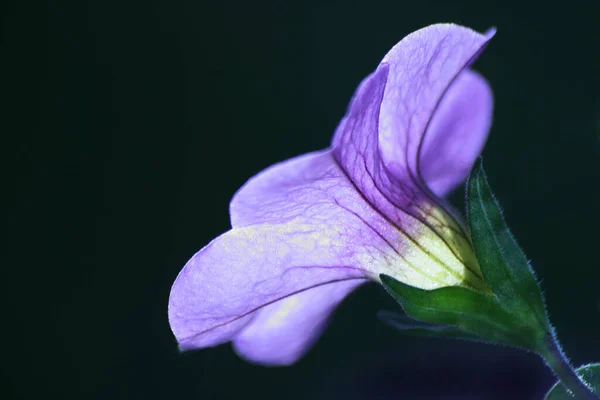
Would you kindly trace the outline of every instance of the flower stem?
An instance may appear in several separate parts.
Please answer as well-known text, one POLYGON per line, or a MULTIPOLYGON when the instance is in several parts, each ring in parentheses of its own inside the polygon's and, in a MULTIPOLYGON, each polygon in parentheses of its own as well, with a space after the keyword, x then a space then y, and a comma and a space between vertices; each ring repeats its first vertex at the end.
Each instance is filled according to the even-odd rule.
POLYGON ((556 376, 571 395, 577 400, 600 400, 600 399, 584 381, 578 376, 566 357, 556 340, 552 335, 548 335, 546 340, 544 349, 539 353, 556 376))

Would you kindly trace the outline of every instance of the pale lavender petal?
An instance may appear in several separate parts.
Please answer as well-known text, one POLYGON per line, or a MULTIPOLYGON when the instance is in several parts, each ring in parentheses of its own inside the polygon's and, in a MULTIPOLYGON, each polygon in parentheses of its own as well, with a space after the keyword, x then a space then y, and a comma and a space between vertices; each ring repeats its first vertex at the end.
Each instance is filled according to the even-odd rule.
POLYGON ((236 228, 254 224, 271 223, 285 223, 300 217, 308 219, 325 220, 333 213, 344 211, 335 204, 336 199, 344 196, 359 200, 360 196, 346 176, 334 160, 330 151, 325 150, 302 155, 271 166, 248 180, 236 193, 230 202, 230 216, 232 227, 236 228))
POLYGON ((279 302, 270 305, 258 311, 252 321, 234 340, 234 347, 237 353, 248 360, 265 365, 288 365, 294 363, 307 352, 324 329, 332 312, 345 296, 365 281, 361 280, 350 280, 332 284, 320 286, 287 298, 279 302))
POLYGON ((254 312, 268 305, 300 292, 322 285, 351 280, 365 280, 364 271, 351 267, 354 255, 330 228, 322 232, 309 225, 289 223, 281 225, 259 225, 231 230, 217 238, 193 257, 179 274, 172 288, 169 303, 169 322, 181 348, 187 349, 213 346, 232 339, 250 322, 254 312))
POLYGON ((493 99, 491 90, 485 79, 473 71, 465 70, 457 78, 450 87, 438 107, 424 137, 419 156, 419 169, 421 176, 429 188, 437 195, 441 197, 449 192, 465 180, 475 160, 480 154, 486 141, 491 124, 492 118, 493 99))
POLYGON ((385 56, 381 63, 389 65, 388 80, 382 102, 379 123, 379 145, 382 161, 388 170, 398 179, 405 181, 418 176, 417 162, 423 137, 444 94, 460 72, 470 65, 493 35, 493 31, 483 35, 465 27, 449 24, 440 24, 427 27, 408 35, 385 56))
POLYGON ((492 33, 485 36, 466 28, 447 24, 429 26, 406 37, 387 54, 376 71, 362 82, 334 136, 332 144, 337 161, 367 199, 391 219, 399 223, 408 216, 420 219, 423 213, 417 206, 422 203, 430 203, 436 199, 427 199, 426 184, 421 180, 417 165, 418 153, 427 128, 442 98, 454 80, 473 60, 490 38, 492 33), (394 208, 401 208, 404 212, 399 214, 394 208))

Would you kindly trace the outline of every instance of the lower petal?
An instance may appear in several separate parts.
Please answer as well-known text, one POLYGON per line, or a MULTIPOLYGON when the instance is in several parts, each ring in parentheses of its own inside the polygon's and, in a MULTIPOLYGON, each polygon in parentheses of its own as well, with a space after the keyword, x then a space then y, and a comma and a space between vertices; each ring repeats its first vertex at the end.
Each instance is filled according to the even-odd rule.
POLYGON ((261 309, 252 320, 234 340, 234 348, 239 355, 255 363, 266 365, 288 365, 293 363, 303 356, 318 338, 326 326, 330 316, 335 308, 349 293, 367 280, 349 280, 321 286, 302 292, 261 309))
POLYGON ((304 224, 289 223, 282 225, 258 225, 231 230, 214 240, 191 259, 180 273, 172 287, 169 303, 169 323, 182 349, 209 347, 231 340, 251 321, 256 311, 296 294, 324 284, 348 280, 365 280, 365 271, 353 267, 352 251, 343 240, 336 238, 334 232, 304 224))

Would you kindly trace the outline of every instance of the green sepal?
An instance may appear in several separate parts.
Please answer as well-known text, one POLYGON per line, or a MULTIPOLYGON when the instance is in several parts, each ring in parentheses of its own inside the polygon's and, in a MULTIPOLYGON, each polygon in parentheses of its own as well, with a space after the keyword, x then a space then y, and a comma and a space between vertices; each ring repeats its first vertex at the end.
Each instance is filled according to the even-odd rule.
POLYGON ((383 322, 405 334, 415 336, 438 337, 453 339, 458 339, 470 341, 482 341, 482 339, 478 336, 454 326, 427 323, 402 315, 393 312, 385 311, 380 311, 377 315, 383 322))
POLYGON ((468 221, 471 233, 474 251, 481 268, 485 283, 489 286, 499 301, 513 313, 529 320, 540 329, 549 332, 550 330, 542 294, 534 274, 524 254, 513 237, 503 218, 501 209, 490 188, 483 167, 481 157, 476 162, 470 174, 467 186, 467 199, 468 221))
MULTIPOLYGON (((576 369, 576 372, 586 384, 587 383, 595 394, 600 395, 600 363, 595 363, 582 366, 576 369)), ((574 400, 573 396, 567 392, 563 385, 558 381, 549 391, 546 395, 545 400, 574 400)))
POLYGON ((405 284, 389 276, 381 274, 380 278, 384 287, 399 303, 408 316, 427 323, 451 326, 471 335, 478 336, 481 340, 530 349, 535 349, 539 341, 543 339, 544 333, 530 329, 529 324, 523 324, 521 319, 515 318, 505 310, 501 306, 494 297, 459 286, 445 287, 432 290, 419 289, 405 284))

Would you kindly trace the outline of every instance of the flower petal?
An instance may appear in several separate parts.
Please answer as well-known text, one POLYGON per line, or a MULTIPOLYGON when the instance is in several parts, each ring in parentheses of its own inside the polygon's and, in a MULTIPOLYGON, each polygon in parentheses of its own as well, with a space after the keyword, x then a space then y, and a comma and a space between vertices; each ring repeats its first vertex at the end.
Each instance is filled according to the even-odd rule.
POLYGON ((172 288, 169 303, 169 323, 182 349, 198 348, 212 346, 230 340, 250 322, 254 312, 287 297, 318 286, 351 280, 365 280, 365 275, 361 270, 350 267, 353 255, 336 237, 331 231, 321 232, 305 224, 290 223, 281 225, 258 225, 232 230, 220 236, 196 254, 186 265, 177 278, 172 288))
POLYGON ((351 101, 346 114, 336 129, 332 142, 333 152, 336 160, 360 193, 373 207, 396 223, 406 221, 407 219, 398 218, 398 206, 412 203, 412 193, 414 189, 410 186, 410 182, 391 181, 380 158, 377 139, 379 114, 389 69, 387 65, 383 64, 372 74, 362 81, 351 101), (396 193, 398 198, 390 198, 390 193, 396 193))
POLYGON ((492 118, 493 99, 491 90, 485 79, 478 74, 470 70, 464 70, 451 85, 441 101, 428 128, 422 143, 419 157, 419 169, 421 176, 427 185, 436 195, 443 197, 458 185, 464 181, 472 167, 475 160, 481 152, 486 141, 491 124, 492 118))
POLYGON ((419 152, 424 135, 442 98, 459 73, 471 64, 494 34, 493 30, 484 36, 470 29, 452 24, 439 24, 427 27, 410 34, 397 44, 382 60, 382 64, 389 64, 389 72, 386 88, 381 105, 379 121, 379 148, 384 165, 395 177, 401 180, 419 176, 417 165, 419 152))
POLYGON ((302 155, 271 166, 246 182, 234 196, 230 204, 230 213, 231 223, 234 228, 263 223, 284 223, 300 217, 307 219, 325 220, 332 213, 338 213, 343 210, 335 204, 335 198, 347 196, 356 200, 360 200, 351 183, 340 169, 328 150, 324 150, 302 155))
POLYGON ((305 354, 324 330, 330 315, 343 298, 359 285, 365 282, 364 280, 348 280, 314 288, 287 298, 264 308, 257 312, 251 323, 234 339, 234 348, 239 355, 253 362, 266 365, 288 365, 293 363, 305 354))

